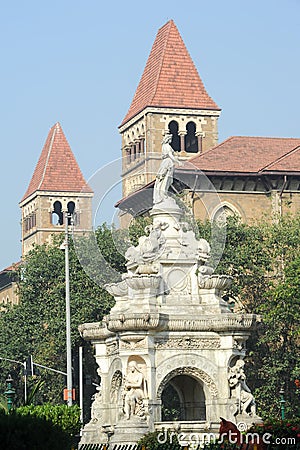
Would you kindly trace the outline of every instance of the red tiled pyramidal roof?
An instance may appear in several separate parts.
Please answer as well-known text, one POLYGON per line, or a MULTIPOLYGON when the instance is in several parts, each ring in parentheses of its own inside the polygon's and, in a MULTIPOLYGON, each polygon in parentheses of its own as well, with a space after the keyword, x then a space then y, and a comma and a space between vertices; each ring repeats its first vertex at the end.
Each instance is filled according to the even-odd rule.
POLYGON ((273 172, 300 172, 300 139, 294 138, 277 138, 261 137, 233 136, 203 154, 191 159, 190 162, 199 169, 208 172, 210 171, 244 173, 273 172))
POLYGON ((121 125, 121 126, 141 111, 148 106, 221 110, 208 94, 176 26, 172 19, 162 26, 158 32, 143 73, 130 107, 121 125))
POLYGON ((27 190, 21 201, 24 200, 36 191, 55 191, 78 192, 92 192, 91 188, 86 183, 76 160, 67 140, 59 123, 56 123, 50 130, 27 190))

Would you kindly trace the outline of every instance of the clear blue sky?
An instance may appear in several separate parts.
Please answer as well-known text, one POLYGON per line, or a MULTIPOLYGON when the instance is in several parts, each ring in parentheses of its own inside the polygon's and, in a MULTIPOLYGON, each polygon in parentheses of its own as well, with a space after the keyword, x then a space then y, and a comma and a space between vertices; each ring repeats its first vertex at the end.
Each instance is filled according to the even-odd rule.
POLYGON ((35 0, 0 2, 1 81, 0 85, 1 167, 1 225, 0 270, 21 258, 20 210, 18 204, 28 185, 50 127, 56 122, 60 122, 86 179, 108 162, 120 156, 120 138, 117 128, 126 113, 143 70, 158 28, 170 19, 174 20, 193 59, 208 92, 222 109, 219 125, 219 141, 233 135, 300 137, 299 109, 300 105, 300 0, 253 0, 249 1, 221 0, 210 1, 194 0, 183 2, 166 0, 107 2, 96 0, 53 0, 49 2, 35 0))

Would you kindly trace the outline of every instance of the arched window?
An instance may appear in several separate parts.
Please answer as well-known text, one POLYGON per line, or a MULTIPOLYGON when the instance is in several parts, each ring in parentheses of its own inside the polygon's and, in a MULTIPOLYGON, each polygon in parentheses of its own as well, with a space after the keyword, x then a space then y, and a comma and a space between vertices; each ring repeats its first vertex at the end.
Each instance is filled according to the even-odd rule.
POLYGON ((68 225, 74 224, 75 220, 75 203, 73 201, 69 201, 67 205, 68 221, 68 225), (71 216, 73 216, 73 221, 71 220, 71 216))
POLYGON ((187 133, 185 136, 185 151, 191 153, 197 153, 198 151, 198 140, 196 134, 195 136, 196 130, 196 126, 194 122, 188 122, 186 126, 187 133))
POLYGON ((51 221, 52 225, 62 225, 63 223, 63 218, 62 205, 60 201, 55 201, 53 205, 53 210, 51 214, 51 221))
POLYGON ((171 145, 175 152, 176 151, 180 151, 180 138, 178 134, 178 123, 175 121, 171 121, 169 124, 169 133, 173 135, 171 145))
POLYGON ((213 215, 213 221, 215 222, 220 226, 225 226, 228 217, 233 217, 235 216, 240 217, 240 215, 236 209, 231 205, 227 204, 223 204, 223 205, 219 207, 213 215))

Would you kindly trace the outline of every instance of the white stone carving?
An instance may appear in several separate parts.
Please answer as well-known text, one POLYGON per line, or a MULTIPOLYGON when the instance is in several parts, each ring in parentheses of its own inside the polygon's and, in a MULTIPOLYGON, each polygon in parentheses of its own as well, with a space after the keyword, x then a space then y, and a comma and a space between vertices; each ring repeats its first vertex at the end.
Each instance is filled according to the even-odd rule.
POLYGON ((208 276, 204 275, 204 277, 201 272, 199 272, 198 279, 199 287, 202 289, 215 289, 220 291, 224 291, 224 290, 229 288, 232 283, 232 277, 225 275, 214 275, 208 276))
POLYGON ((157 398, 160 399, 163 391, 166 386, 170 380, 176 376, 181 375, 189 375, 199 379, 204 382, 207 386, 213 398, 218 396, 218 391, 217 387, 215 383, 209 375, 201 369, 194 367, 184 367, 180 367, 169 372, 167 376, 163 379, 158 388, 157 393, 157 398))
POLYGON ((125 417, 128 421, 135 416, 141 419, 145 419, 145 410, 144 399, 146 395, 145 391, 146 387, 145 379, 143 374, 139 368, 137 363, 134 359, 128 363, 127 373, 123 381, 123 406, 125 417))
POLYGON ((228 374, 228 378, 229 386, 231 390, 232 394, 236 399, 238 403, 238 413, 247 416, 256 417, 256 407, 254 399, 250 389, 246 383, 246 376, 244 371, 244 367, 245 363, 242 359, 238 359, 234 366, 229 368, 228 374))
POLYGON ((156 348, 159 349, 215 349, 220 348, 221 343, 219 338, 204 338, 200 339, 185 337, 181 338, 171 338, 167 340, 164 340, 156 342, 156 348))
POLYGON ((173 181, 174 168, 176 163, 179 163, 179 160, 175 157, 174 152, 170 144, 172 138, 172 134, 168 134, 164 136, 162 143, 162 162, 158 170, 154 187, 153 196, 153 204, 156 205, 163 202, 169 198, 168 191, 173 181))
POLYGON ((99 386, 96 388, 96 392, 92 398, 93 402, 91 408, 91 422, 94 423, 95 423, 102 420, 102 395, 101 386, 99 386))
POLYGON ((107 291, 112 295, 115 297, 122 297, 127 295, 128 293, 128 287, 125 281, 120 281, 122 282, 106 284, 104 286, 107 291))

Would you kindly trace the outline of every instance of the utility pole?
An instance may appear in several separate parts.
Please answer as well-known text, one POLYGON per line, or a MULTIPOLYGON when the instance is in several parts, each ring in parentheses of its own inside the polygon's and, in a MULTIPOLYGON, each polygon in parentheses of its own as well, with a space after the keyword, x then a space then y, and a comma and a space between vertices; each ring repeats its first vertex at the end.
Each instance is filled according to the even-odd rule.
POLYGON ((83 356, 83 348, 81 345, 79 348, 79 399, 80 413, 80 417, 81 423, 83 423, 84 415, 83 406, 84 408, 83 401, 83 356))
POLYGON ((72 406, 72 365, 71 342, 71 332, 70 309, 70 295, 69 272, 69 246, 68 223, 69 215, 66 211, 65 216, 65 240, 64 244, 65 254, 65 296, 66 318, 66 340, 67 362, 67 393, 66 397, 68 406, 72 406))

